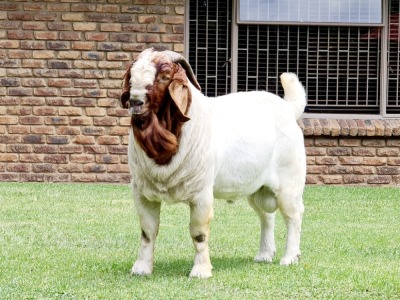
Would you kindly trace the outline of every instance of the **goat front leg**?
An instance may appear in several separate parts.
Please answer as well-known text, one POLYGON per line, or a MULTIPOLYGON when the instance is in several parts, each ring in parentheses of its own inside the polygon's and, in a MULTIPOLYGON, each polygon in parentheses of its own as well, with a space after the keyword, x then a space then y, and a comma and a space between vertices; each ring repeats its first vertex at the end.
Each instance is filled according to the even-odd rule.
POLYGON ((141 197, 137 197, 139 198, 135 198, 135 205, 137 213, 138 214, 141 228, 141 243, 137 259, 133 265, 131 273, 137 275, 149 275, 153 272, 154 256, 154 247, 159 228, 160 220, 160 210, 161 204, 157 202, 151 202, 141 197))
POLYGON ((213 216, 212 197, 211 195, 211 201, 205 203, 201 202, 193 203, 190 204, 190 233, 194 244, 195 250, 194 265, 190 273, 190 277, 202 278, 208 278, 212 276, 212 267, 209 255, 209 251, 208 244, 210 232, 210 223, 213 216))

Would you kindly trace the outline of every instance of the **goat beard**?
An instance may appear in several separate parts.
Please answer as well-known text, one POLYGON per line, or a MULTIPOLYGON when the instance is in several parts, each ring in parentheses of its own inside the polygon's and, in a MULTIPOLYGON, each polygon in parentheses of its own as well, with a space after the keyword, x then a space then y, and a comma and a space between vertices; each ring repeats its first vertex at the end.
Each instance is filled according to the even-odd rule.
POLYGON ((163 165, 169 163, 173 155, 177 153, 179 144, 179 139, 180 133, 183 123, 176 118, 171 117, 177 114, 173 113, 176 109, 172 108, 170 104, 158 115, 152 111, 145 115, 132 118, 132 122, 133 132, 136 140, 149 158, 154 159, 155 163, 159 165, 163 165))

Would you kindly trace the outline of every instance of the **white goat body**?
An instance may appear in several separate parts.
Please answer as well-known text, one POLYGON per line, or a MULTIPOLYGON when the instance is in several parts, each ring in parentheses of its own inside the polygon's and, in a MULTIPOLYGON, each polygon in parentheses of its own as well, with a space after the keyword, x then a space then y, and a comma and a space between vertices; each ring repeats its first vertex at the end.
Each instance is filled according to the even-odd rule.
MULTIPOLYGON (((231 200, 247 197, 249 202, 260 218, 261 224, 260 250, 255 259, 257 261, 271 262, 275 253, 274 230, 274 212, 279 208, 286 222, 288 232, 285 253, 280 263, 284 265, 296 263, 300 255, 300 237, 301 221, 304 209, 302 195, 305 183, 306 164, 303 135, 295 120, 303 113, 306 102, 305 91, 295 74, 285 72, 281 77, 286 100, 267 92, 242 92, 214 98, 206 97, 189 82, 187 86, 190 90, 191 102, 186 115, 190 120, 183 125, 179 140, 179 148, 168 163, 160 165, 150 158, 137 141, 132 130, 130 137, 128 155, 132 179, 133 194, 142 230, 142 241, 137 260, 132 269, 133 274, 146 275, 152 273, 154 257, 154 243, 158 232, 160 207, 161 202, 185 202, 190 206, 191 212, 190 232, 196 249, 194 265, 190 275, 193 277, 206 278, 211 276, 211 265, 208 252, 209 224, 213 214, 212 204, 214 197, 231 200)), ((156 70, 154 61, 159 61, 160 52, 145 50, 138 59, 137 64, 148 70, 156 70)), ((130 81, 130 97, 141 94, 138 82, 130 81)), ((129 72, 138 77, 134 64, 129 72)), ((157 85, 157 74, 153 74, 153 80, 157 85)))

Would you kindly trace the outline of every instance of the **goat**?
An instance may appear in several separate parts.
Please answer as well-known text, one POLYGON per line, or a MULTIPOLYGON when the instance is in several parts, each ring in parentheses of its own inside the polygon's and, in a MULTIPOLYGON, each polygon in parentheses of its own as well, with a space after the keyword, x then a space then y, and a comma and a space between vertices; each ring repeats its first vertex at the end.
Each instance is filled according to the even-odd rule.
POLYGON ((194 264, 189 277, 206 278, 213 276, 209 253, 210 222, 213 216, 213 197, 229 200, 234 200, 247 197, 250 205, 259 216, 261 225, 260 249, 254 260, 258 262, 272 262, 275 252, 274 230, 275 212, 279 207, 285 221, 287 229, 286 250, 279 264, 288 265, 297 263, 300 256, 300 236, 302 217, 304 212, 303 193, 305 184, 306 162, 303 135, 296 121, 303 113, 306 102, 305 90, 294 73, 283 73, 280 78, 284 89, 285 100, 271 93, 258 91, 234 93, 214 98, 204 96, 189 64, 182 55, 171 51, 156 51, 152 48, 143 51, 129 67, 124 77, 121 104, 131 112, 131 129, 128 148, 128 160, 132 178, 133 197, 141 228, 141 242, 137 259, 132 268, 132 274, 148 275, 153 272, 155 242, 159 228, 161 203, 185 202, 190 208, 190 233, 195 249, 194 264))

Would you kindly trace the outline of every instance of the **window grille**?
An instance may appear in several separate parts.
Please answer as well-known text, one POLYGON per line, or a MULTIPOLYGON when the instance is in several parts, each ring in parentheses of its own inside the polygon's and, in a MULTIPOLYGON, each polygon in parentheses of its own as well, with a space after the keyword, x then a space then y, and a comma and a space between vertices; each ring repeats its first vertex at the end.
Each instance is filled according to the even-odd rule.
MULTIPOLYGON (((279 82, 279 75, 283 72, 289 71, 297 73, 307 90, 308 100, 306 112, 316 113, 363 114, 400 114, 400 9, 399 0, 383 0, 383 10, 384 14, 380 24, 354 24, 335 24, 295 23, 253 24, 235 23, 232 30, 233 6, 247 0, 189 0, 188 57, 204 93, 209 96, 223 95, 233 91, 266 90, 283 96, 283 91, 279 82), (231 72, 234 72, 234 86, 231 86, 231 72), (232 52, 235 59, 231 65, 230 61, 232 52), (235 44, 235 49, 230 48, 235 44), (381 39, 387 36, 387 40, 381 39)), ((306 2, 333 3, 331 2, 350 3, 343 0, 300 0, 306 2)), ((377 3, 381 0, 354 0, 360 3, 377 3)), ((267 0, 250 0, 251 4, 264 2, 279 2, 267 0)))
POLYGON ((388 50, 388 78, 387 101, 387 113, 400 113, 400 46, 400 30, 399 32, 400 16, 399 12, 400 8, 399 0, 394 1, 392 0, 389 5, 389 17, 388 50))
POLYGON ((189 61, 196 75, 203 92, 208 96, 213 96, 224 95, 231 92, 231 66, 230 62, 231 54, 231 33, 232 5, 230 0, 202 0, 196 1, 191 0, 189 4, 189 14, 190 18, 189 23, 189 61))
POLYGON ((338 112, 365 113, 379 113, 380 83, 380 42, 375 38, 370 38, 371 28, 365 27, 294 26, 257 25, 240 25, 238 31, 238 91, 255 90, 267 90, 273 93, 283 94, 279 79, 279 75, 283 72, 289 71, 297 73, 307 90, 308 98, 307 112, 332 113, 338 112))

